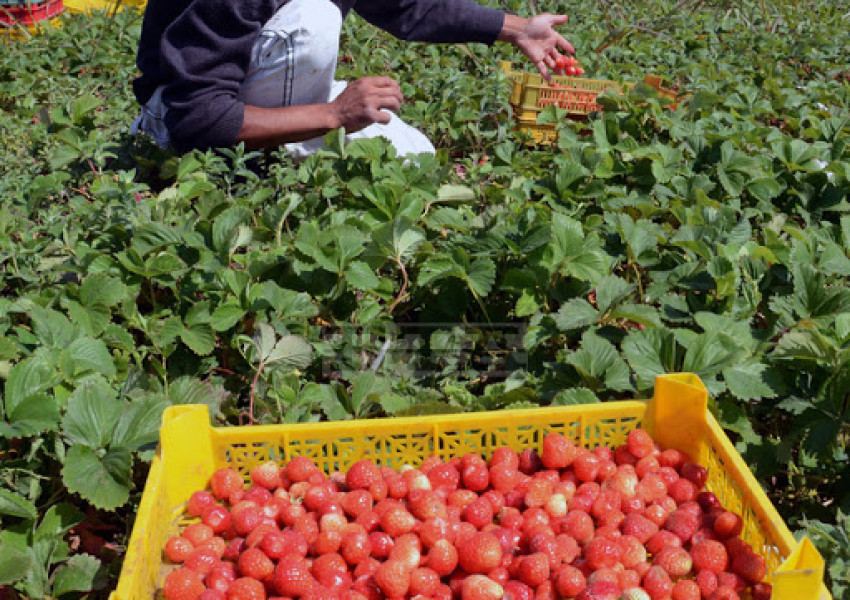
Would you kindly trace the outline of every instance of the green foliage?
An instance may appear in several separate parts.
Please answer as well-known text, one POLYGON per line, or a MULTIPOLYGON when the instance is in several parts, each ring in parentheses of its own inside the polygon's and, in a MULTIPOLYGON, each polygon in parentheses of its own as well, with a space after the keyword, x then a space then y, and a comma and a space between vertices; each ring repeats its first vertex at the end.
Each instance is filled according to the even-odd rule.
MULTIPOLYGON (((696 372, 710 389, 713 409, 789 524, 810 534, 828 558, 835 597, 846 591, 846 514, 850 509, 847 456, 850 416, 850 136, 850 93, 845 52, 850 39, 835 3, 751 3, 633 3, 611 10, 606 3, 549 3, 546 10, 570 12, 568 34, 590 76, 635 81, 655 72, 691 95, 675 111, 644 90, 604 99, 605 113, 576 124, 551 107, 540 118, 558 124, 560 139, 554 147, 530 147, 511 127, 507 82, 495 67, 501 58, 529 67, 512 47, 404 45, 351 16, 344 27, 339 78, 388 74, 400 80, 406 99, 401 116, 424 130, 439 148, 438 155, 405 162, 381 139, 346 144, 331 134, 326 150, 298 165, 281 152, 220 151, 177 156, 127 132, 137 110, 130 90, 141 17, 133 12, 65 18, 62 26, 0 55, 0 133, 4 169, 0 223, 0 581, 27 596, 72 598, 112 588, 165 406, 204 402, 218 424, 300 422, 572 404, 648 396, 658 373, 696 372)), ((526 15, 532 3, 501 2, 526 15)))

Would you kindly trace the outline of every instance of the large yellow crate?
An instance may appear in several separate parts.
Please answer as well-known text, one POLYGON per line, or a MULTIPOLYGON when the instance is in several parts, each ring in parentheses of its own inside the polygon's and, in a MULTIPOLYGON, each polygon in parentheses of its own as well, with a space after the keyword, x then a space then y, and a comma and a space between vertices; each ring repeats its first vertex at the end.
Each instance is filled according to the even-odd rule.
POLYGON ((207 406, 188 405, 168 408, 164 416, 159 449, 153 460, 117 588, 109 600, 152 600, 165 574, 162 552, 167 537, 177 532, 187 500, 194 491, 206 487, 213 470, 227 465, 237 468, 248 482, 250 468, 271 459, 282 463, 295 456, 308 456, 327 472, 345 469, 363 457, 396 468, 406 464, 417 465, 432 454, 446 459, 474 451, 485 455, 497 447, 538 448, 545 433, 558 432, 587 447, 602 445, 613 447, 624 443, 628 432, 639 426, 648 430, 662 447, 683 450, 709 469, 708 489, 714 492, 727 508, 740 514, 745 522, 742 537, 766 558, 774 600, 830 600, 830 595, 823 584, 824 562, 809 540, 797 543, 718 423, 707 410, 707 390, 697 376, 688 374, 658 376, 653 399, 646 401, 625 401, 586 405, 425 417, 365 420, 313 424, 211 428, 207 406))
MULTIPOLYGON (((529 134, 533 142, 543 144, 555 143, 557 136, 555 124, 541 124, 537 122, 539 114, 544 107, 555 105, 566 110, 568 117, 575 119, 584 119, 591 113, 601 110, 597 100, 598 96, 607 90, 621 93, 634 87, 632 83, 567 76, 553 76, 549 82, 537 73, 529 73, 513 70, 512 62, 502 61, 499 68, 511 81, 511 90, 510 103, 514 112, 518 130, 529 134)), ((645 84, 655 89, 659 96, 671 100, 671 106, 676 106, 679 100, 676 92, 663 88, 661 78, 655 75, 646 75, 644 79, 645 84)))

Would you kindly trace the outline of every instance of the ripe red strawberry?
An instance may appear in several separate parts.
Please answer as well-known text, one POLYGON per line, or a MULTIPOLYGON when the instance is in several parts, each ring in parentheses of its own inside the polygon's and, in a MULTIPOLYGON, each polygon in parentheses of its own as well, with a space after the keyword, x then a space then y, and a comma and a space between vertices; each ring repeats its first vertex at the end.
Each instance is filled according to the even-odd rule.
POLYGON ((714 531, 718 538, 722 540, 740 535, 743 529, 743 521, 741 517, 733 512, 729 511, 724 511, 715 518, 713 525, 714 531))
POLYGON ((220 557, 212 548, 202 547, 198 547, 185 559, 184 564, 185 567, 195 571, 204 576, 210 572, 214 566, 220 562, 220 557))
POLYGON ((614 540, 602 537, 595 537, 586 544, 585 549, 584 556, 590 568, 594 570, 613 567, 620 561, 620 549, 618 543, 614 540))
POLYGON ((184 528, 182 536, 190 542, 196 548, 202 545, 214 537, 214 532, 211 527, 203 523, 192 523, 184 528))
POLYGON ((440 463, 426 473, 433 489, 443 488, 447 490, 456 490, 460 482, 460 473, 455 467, 450 464, 444 463, 440 463))
POLYGON ((620 596, 620 590, 617 584, 606 580, 599 580, 589 583, 583 591, 577 595, 576 600, 619 600, 620 596))
POLYGON ((458 565, 459 559, 458 552, 454 545, 448 540, 441 539, 435 542, 428 553, 427 562, 428 567, 434 570, 439 576, 444 577, 452 573, 458 565))
POLYGON ((504 493, 514 489, 519 479, 519 471, 514 467, 505 463, 492 465, 489 472, 489 478, 491 486, 498 491, 504 493))
POLYGON ((689 574, 693 565, 693 560, 686 550, 682 548, 672 547, 667 547, 653 557, 652 564, 662 567, 668 574, 674 580, 682 578, 689 574))
POLYGON ((651 600, 667 600, 672 593, 673 583, 665 570, 658 566, 652 566, 645 574, 642 582, 644 590, 649 594, 651 600))
POLYGON ((416 518, 402 506, 394 506, 387 510, 381 518, 381 527, 386 533, 395 538, 412 531, 416 525, 416 518))
POLYGON ((374 575, 374 580, 383 592, 389 598, 400 598, 406 595, 409 589, 411 569, 408 565, 398 560, 388 560, 379 566, 374 575))
POLYGON ((470 523, 478 529, 480 529, 492 523, 494 515, 493 507, 486 498, 480 497, 465 506, 460 517, 464 520, 470 523))
POLYGON ((411 596, 422 595, 427 597, 432 595, 436 591, 440 584, 440 576, 433 569, 425 567, 419 567, 412 570, 410 574, 410 587, 409 592, 411 596))
POLYGON ((345 480, 349 490, 364 489, 368 490, 374 482, 382 479, 381 469, 372 461, 367 459, 363 459, 353 464, 348 470, 345 476, 345 480))
POLYGON ((231 583, 237 579, 236 569, 233 563, 229 562, 222 562, 214 566, 204 579, 207 588, 226 593, 231 583))
POLYGON ((199 573, 185 567, 181 567, 168 574, 164 583, 163 590, 166 600, 196 600, 204 592, 205 588, 202 577, 199 573))
POLYGON ((661 452, 658 456, 659 463, 663 466, 671 467, 677 470, 679 470, 684 463, 690 461, 690 457, 686 454, 676 449, 668 449, 661 452))
POLYGON ((232 524, 239 536, 246 536, 259 526, 261 525, 265 518, 265 516, 261 508, 255 505, 250 505, 243 508, 237 512, 233 511, 231 515, 232 524))
POLYGON ((239 472, 232 468, 222 468, 215 471, 211 477, 210 484, 213 495, 219 500, 227 500, 232 494, 243 490, 244 486, 244 482, 239 472))
POLYGON ((466 489, 476 492, 482 492, 489 486, 489 470, 485 462, 482 461, 473 463, 466 467, 461 472, 461 477, 463 485, 466 489))
POLYGON ((227 590, 227 600, 266 600, 266 591, 264 585, 256 579, 248 577, 244 577, 234 581, 227 590))
POLYGON ((244 577, 263 580, 272 575, 275 569, 274 564, 271 560, 263 551, 258 548, 249 548, 242 553, 238 560, 237 566, 240 574, 244 577))
POLYGON ((198 600, 226 600, 226 591, 222 591, 220 590, 207 588, 198 598, 198 600))
POLYGON ((674 586, 672 594, 672 600, 701 600, 701 594, 699 586, 692 580, 684 580, 684 579, 677 582, 674 586))
POLYGON ((517 568, 517 578, 522 582, 531 587, 536 587, 550 578, 550 563, 548 555, 543 552, 537 552, 532 554, 522 557, 517 568))
POLYGON ((703 540, 693 545, 691 549, 691 554, 693 561, 694 570, 698 572, 706 570, 718 573, 726 570, 728 566, 728 555, 725 547, 721 542, 713 540, 703 540))
POLYGON ((205 490, 199 490, 192 494, 187 504, 187 511, 190 516, 196 517, 200 517, 206 508, 216 504, 216 499, 211 493, 205 490))
POLYGON ((644 430, 640 428, 636 428, 629 432, 626 442, 626 447, 632 455, 639 459, 652 454, 655 449, 655 443, 651 436, 644 430))
POLYGON ((665 497, 667 493, 667 484, 658 473, 654 472, 648 474, 635 485, 635 495, 647 505, 648 505, 665 497))
POLYGON ((734 589, 730 587, 726 586, 718 586, 712 593, 708 595, 706 600, 740 600, 740 597, 734 589))
POLYGON ((660 530, 647 541, 645 545, 647 551, 651 554, 656 554, 660 552, 666 547, 671 546, 678 547, 682 547, 683 543, 681 539, 670 531, 664 530, 660 530))
POLYGON ((504 593, 504 589, 497 583, 484 575, 478 574, 473 574, 466 577, 463 581, 461 588, 461 600, 502 600, 504 593))
POLYGON ((698 492, 697 499, 696 499, 705 512, 715 508, 722 508, 722 504, 718 497, 714 493, 707 491, 698 492))
POLYGON ((540 459, 543 465, 548 469, 553 469, 558 470, 563 469, 571 465, 576 455, 576 447, 573 441, 560 434, 554 433, 549 433, 544 437, 540 454, 540 459))
POLYGON ((292 482, 298 482, 307 481, 312 475, 321 473, 313 460, 307 457, 293 457, 287 464, 284 469, 285 476, 292 482))
POLYGON ((697 572, 695 580, 700 589, 702 596, 706 597, 718 587, 718 582, 717 575, 714 571, 708 570, 702 570, 697 572))
POLYGON ((389 555, 388 560, 395 560, 403 563, 411 569, 418 567, 422 559, 421 546, 418 538, 413 534, 408 534, 414 543, 401 543, 407 536, 403 536, 397 540, 389 555))
POLYGON ((223 506, 213 505, 206 508, 202 514, 201 521, 211 528, 214 533, 219 534, 226 532, 229 528, 231 523, 231 513, 223 506))
POLYGON ((340 499, 340 504, 346 514, 353 518, 357 517, 361 514, 371 509, 373 505, 373 500, 371 494, 366 490, 353 490, 343 494, 340 499))
POLYGON ((655 523, 644 516, 636 513, 626 515, 620 527, 623 534, 636 537, 643 545, 654 535, 658 532, 659 528, 655 523))
POLYGON ((531 475, 540 470, 543 466, 538 453, 534 449, 528 448, 519 453, 519 459, 518 470, 527 475, 531 475))
POLYGON ((528 586, 523 583, 516 580, 509 580, 503 585, 504 593, 503 600, 534 600, 534 591, 528 586))
POLYGON ((738 554, 732 561, 732 571, 751 584, 761 582, 766 575, 767 568, 764 558, 753 552, 738 554))
POLYGON ((645 547, 637 538, 630 535, 624 535, 616 540, 620 551, 620 561, 626 569, 631 569, 642 563, 647 561, 647 552, 645 547))
POLYGON ((457 551, 459 565, 469 574, 481 574, 486 573, 499 566, 503 553, 499 541, 491 532, 477 532, 458 542, 457 551))
POLYGON ((491 467, 498 465, 506 465, 515 469, 519 469, 519 456, 516 451, 509 447, 504 446, 495 449, 492 454, 489 463, 491 467))
POLYGON ((678 508, 669 516, 664 524, 664 529, 672 532, 684 542, 686 542, 698 531, 700 518, 691 511, 678 508))
POLYGON ((311 573, 310 568, 306 560, 292 556, 284 556, 278 563, 273 575, 273 582, 275 590, 282 596, 295 597, 300 596, 317 583, 311 573))
POLYGON ((695 484, 696 487, 701 490, 705 485, 708 479, 708 471, 704 466, 691 462, 685 462, 681 467, 681 476, 695 484))
POLYGON ((280 468, 275 461, 267 461, 253 468, 250 473, 250 478, 254 484, 268 490, 275 490, 283 484, 280 476, 280 468))
POLYGON ((770 600, 772 593, 772 588, 771 584, 760 582, 753 585, 751 589, 752 600, 770 600))
POLYGON ((167 559, 173 563, 183 563, 191 554, 195 548, 193 544, 187 539, 181 536, 173 536, 167 540, 165 547, 165 554, 167 559))
POLYGON ((574 538, 579 544, 583 544, 593 538, 595 529, 592 518, 586 512, 578 510, 571 510, 566 516, 561 523, 561 528, 562 532, 574 538))
POLYGON ((696 500, 698 492, 697 487, 694 483, 684 478, 681 478, 668 485, 668 493, 677 504, 682 504, 696 500))
POLYGON ((340 590, 349 588, 352 584, 352 580, 348 570, 348 566, 341 556, 334 553, 324 554, 316 558, 311 566, 311 573, 320 585, 330 590, 340 590))
POLYGON ((582 482, 591 482, 595 480, 599 474, 601 461, 597 456, 586 451, 578 453, 573 462, 573 469, 578 480, 582 482))

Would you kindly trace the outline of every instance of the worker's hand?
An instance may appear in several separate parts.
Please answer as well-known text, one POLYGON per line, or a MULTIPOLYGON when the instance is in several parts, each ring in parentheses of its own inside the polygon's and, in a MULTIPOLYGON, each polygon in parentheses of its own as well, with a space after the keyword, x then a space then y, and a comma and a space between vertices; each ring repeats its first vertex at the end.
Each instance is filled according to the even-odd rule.
POLYGON ((403 100, 402 94, 398 83, 389 77, 365 77, 350 83, 338 97, 331 102, 331 108, 339 127, 344 127, 349 133, 358 131, 373 123, 386 123, 390 121, 391 115, 382 109, 397 112, 403 100))
POLYGON ((551 76, 550 69, 554 69, 557 59, 561 57, 561 51, 574 55, 575 49, 571 44, 555 30, 556 26, 563 25, 569 18, 565 15, 542 14, 527 19, 510 15, 506 16, 504 28, 498 39, 511 42, 521 50, 537 68, 541 75, 548 80, 551 76))

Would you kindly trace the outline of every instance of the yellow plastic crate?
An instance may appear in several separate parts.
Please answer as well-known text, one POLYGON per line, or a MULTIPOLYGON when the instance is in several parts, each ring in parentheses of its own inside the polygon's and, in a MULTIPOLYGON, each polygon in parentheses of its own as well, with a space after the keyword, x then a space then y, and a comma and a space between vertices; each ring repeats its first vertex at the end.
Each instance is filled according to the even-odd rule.
POLYGON ((146 6, 146 0, 64 0, 65 6, 69 13, 74 14, 85 14, 95 10, 103 10, 112 13, 117 12, 125 8, 132 8, 139 9, 146 6))
POLYGON ((625 401, 586 405, 424 417, 367 420, 291 425, 211 428, 207 406, 189 405, 168 408, 164 414, 159 448, 152 464, 118 584, 109 600, 152 600, 167 571, 161 555, 165 542, 184 522, 184 505, 195 490, 205 488, 214 469, 226 466, 236 467, 248 482, 250 468, 271 459, 282 463, 295 456, 309 456, 326 472, 345 469, 363 457, 396 468, 406 464, 417 465, 434 454, 445 459, 475 451, 486 455, 496 447, 539 448, 545 433, 558 432, 587 447, 602 445, 613 447, 624 443, 628 432, 639 426, 648 430, 663 448, 675 448, 685 452, 709 469, 708 489, 714 492, 727 508, 740 514, 745 522, 742 537, 768 561, 768 579, 774 586, 773 600, 831 600, 823 583, 824 561, 807 538, 798 544, 717 422, 707 410, 707 390, 697 376, 686 374, 658 376, 653 400, 625 401))
MULTIPOLYGON (((619 83, 615 81, 566 76, 553 76, 548 83, 540 74, 514 71, 510 61, 501 61, 500 68, 510 79, 512 83, 510 101, 517 123, 517 129, 530 135, 534 143, 548 144, 556 142, 557 134, 554 124, 538 124, 537 119, 541 110, 548 106, 555 105, 567 111, 567 116, 574 119, 585 119, 590 113, 602 110, 596 100, 600 93, 611 90, 621 93, 635 86, 630 83, 619 83)), ((645 84, 655 89, 659 95, 672 101, 671 106, 677 106, 679 99, 676 93, 662 87, 660 77, 648 74, 644 79, 645 84)))

